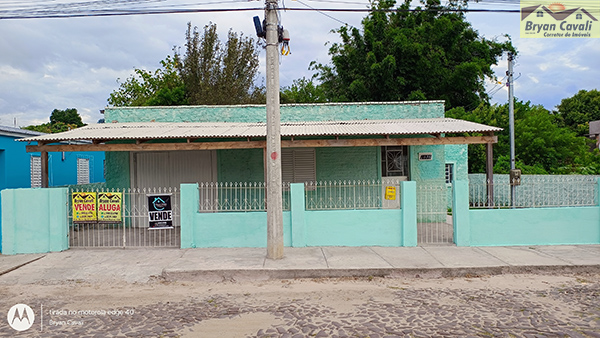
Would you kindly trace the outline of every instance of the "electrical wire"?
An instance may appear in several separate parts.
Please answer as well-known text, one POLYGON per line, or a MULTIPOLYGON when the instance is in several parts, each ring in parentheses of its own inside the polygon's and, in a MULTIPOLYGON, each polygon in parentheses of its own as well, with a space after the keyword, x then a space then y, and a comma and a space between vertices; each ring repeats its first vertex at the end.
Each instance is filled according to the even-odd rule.
MULTIPOLYGON (((249 0, 218 0, 201 3, 171 4, 166 0, 101 0, 67 3, 57 3, 52 0, 40 0, 33 3, 29 1, 11 1, 0 5, 0 20, 14 19, 59 18, 140 15, 163 14, 200 13, 250 11, 264 10, 264 7, 222 8, 204 8, 204 6, 215 5, 249 3, 249 0), (118 8, 126 6, 130 8, 118 8)), ((446 8, 430 10, 421 8, 408 9, 398 8, 383 9, 361 8, 316 8, 301 0, 295 0, 306 8, 288 7, 281 8, 287 11, 314 11, 347 26, 347 23, 327 13, 366 13, 375 11, 386 12, 406 12, 429 11, 472 13, 519 13, 521 8, 466 8, 452 9, 446 8)), ((501 4, 507 6, 517 5, 518 0, 486 0, 478 2, 478 4, 501 4)), ((366 3, 338 0, 305 0, 320 3, 366 5, 366 3)))
POLYGON ((316 11, 321 14, 327 17, 344 25, 348 25, 348 23, 342 21, 334 17, 323 12, 318 9, 314 8, 309 5, 305 3, 300 0, 294 0, 292 1, 296 1, 301 4, 311 9, 316 11))

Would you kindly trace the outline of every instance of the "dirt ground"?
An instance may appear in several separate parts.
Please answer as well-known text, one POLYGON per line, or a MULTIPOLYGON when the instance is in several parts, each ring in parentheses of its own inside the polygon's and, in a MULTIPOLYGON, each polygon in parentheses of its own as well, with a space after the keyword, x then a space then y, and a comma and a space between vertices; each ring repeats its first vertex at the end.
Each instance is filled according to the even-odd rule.
MULTIPOLYGON (((203 282, 168 282, 158 279, 145 283, 132 284, 116 281, 97 283, 70 281, 58 284, 0 285, 0 310, 5 314, 13 304, 26 303, 46 317, 38 320, 44 327, 23 332, 23 336, 54 336, 59 333, 65 336, 94 336, 104 331, 109 336, 206 337, 234 338, 239 337, 310 337, 345 336, 330 323, 337 323, 342 318, 355 318, 356 322, 348 321, 344 332, 366 323, 357 319, 362 316, 382 318, 390 314, 389 308, 415 308, 415 302, 435 302, 437 309, 451 309, 458 305, 476 304, 484 309, 490 308, 491 318, 500 318, 495 322, 483 321, 477 332, 489 332, 485 326, 497 326, 510 318, 502 319, 501 312, 494 314, 494 303, 521 303, 522 312, 534 307, 539 313, 539 322, 548 321, 549 316, 555 324, 572 322, 583 311, 588 311, 582 323, 568 329, 579 334, 600 337, 600 274, 556 275, 521 274, 492 276, 467 276, 460 278, 423 279, 417 278, 357 278, 203 282), (119 309, 125 313, 106 321, 93 311, 119 309), (57 324, 76 318, 82 322, 78 325, 57 324), (158 309, 164 313, 163 318, 155 313, 152 309, 158 309), (379 306, 371 306, 369 312, 361 311, 368 304, 379 306), (498 298, 473 303, 488 296, 498 298), (376 311, 388 307, 384 316, 376 311), (287 305, 297 306, 292 310, 286 309, 287 305), (576 293, 585 294, 585 298, 578 297, 576 293), (303 311, 303 318, 296 313, 303 311)), ((431 327, 448 324, 436 321, 447 314, 441 312, 432 317, 420 305, 413 315, 424 318, 417 326, 431 327)), ((460 319, 449 316, 447 322, 455 325, 449 332, 459 336, 466 328, 456 326, 460 319)), ((4 322, 0 327, 0 336, 11 336, 15 334, 4 322)), ((385 337, 374 332, 363 337, 385 337)), ((388 336, 404 336, 397 331, 395 335, 388 332, 388 336)), ((411 323, 407 320, 406 327, 411 328, 411 323)), ((537 327, 533 322, 532 329, 537 327)))

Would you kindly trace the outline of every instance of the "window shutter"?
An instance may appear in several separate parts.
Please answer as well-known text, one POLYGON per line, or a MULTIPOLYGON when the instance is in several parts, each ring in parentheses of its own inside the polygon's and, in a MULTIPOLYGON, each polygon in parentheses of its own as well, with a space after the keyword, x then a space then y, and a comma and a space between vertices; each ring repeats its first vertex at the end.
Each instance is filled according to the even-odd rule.
POLYGON ((315 149, 294 149, 294 183, 314 182, 316 179, 315 156, 315 149))
POLYGON ((77 184, 88 184, 90 183, 89 176, 89 159, 85 158, 78 158, 77 161, 77 184))
POLYGON ((282 167, 282 182, 286 182, 293 183, 294 181, 293 149, 285 148, 282 151, 281 163, 282 167))
POLYGON ((30 165, 31 183, 31 187, 34 188, 41 188, 41 184, 42 180, 41 175, 41 157, 37 156, 31 156, 30 159, 30 165))
POLYGON ((314 148, 293 149, 285 148, 282 151, 282 182, 301 183, 315 181, 316 177, 315 152, 314 148))

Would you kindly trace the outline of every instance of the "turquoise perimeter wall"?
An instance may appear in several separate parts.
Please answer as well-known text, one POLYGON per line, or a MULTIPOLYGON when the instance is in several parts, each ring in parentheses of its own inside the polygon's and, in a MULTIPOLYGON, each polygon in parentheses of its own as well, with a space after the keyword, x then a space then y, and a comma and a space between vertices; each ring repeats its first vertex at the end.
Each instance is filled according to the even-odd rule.
POLYGON ((573 244, 600 244, 600 206, 585 207, 535 208, 507 209, 469 209, 469 187, 467 181, 457 181, 454 185, 454 207, 453 212, 455 231, 455 241, 458 246, 500 246, 523 245, 550 245, 573 244))
POLYGON ((47 188, 45 189, 9 189, 1 191, 2 201, 2 242, 3 254, 8 255, 26 253, 41 253, 68 250, 68 219, 67 215, 68 195, 67 188, 47 188))
MULTIPOLYGON (((600 244, 600 207, 575 207, 508 209, 469 209, 469 186, 467 181, 455 181, 453 192, 453 220, 456 246, 556 245, 563 244, 600 244)), ((310 211, 305 210, 304 184, 291 184, 291 210, 284 213, 284 245, 293 247, 316 246, 417 246, 416 181, 401 182, 401 209, 310 211)), ((1 192, 3 226, 2 231, 3 254, 38 253, 67 250, 68 246, 67 188, 51 188, 47 189, 8 189, 1 192)), ((181 248, 208 247, 266 247, 266 212, 198 213, 199 197, 197 184, 181 184, 181 248)))
MULTIPOLYGON (((365 210, 306 211, 304 203, 304 184, 291 184, 291 211, 283 213, 284 227, 284 245, 294 247, 319 246, 415 246, 417 237, 416 210, 414 203, 416 196, 416 186, 414 182, 402 182, 400 195, 402 199, 401 209, 365 210)), ((181 248, 214 247, 266 247, 266 212, 228 213, 198 213, 199 197, 198 184, 181 184, 181 248)))

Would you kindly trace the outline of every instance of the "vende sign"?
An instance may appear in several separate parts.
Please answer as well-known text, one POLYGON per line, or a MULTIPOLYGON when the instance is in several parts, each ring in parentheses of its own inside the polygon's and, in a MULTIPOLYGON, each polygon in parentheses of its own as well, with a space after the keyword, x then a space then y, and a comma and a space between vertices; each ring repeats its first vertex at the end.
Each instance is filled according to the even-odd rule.
POLYGON ((72 192, 72 214, 74 223, 93 223, 97 221, 96 198, 96 192, 72 192))
POLYGON ((172 207, 171 202, 172 194, 162 194, 158 195, 147 195, 148 207, 149 229, 158 229, 173 228, 173 218, 172 207))

